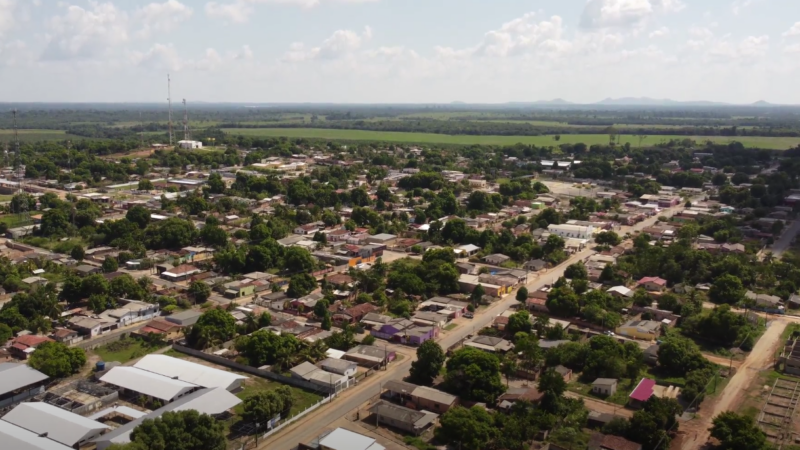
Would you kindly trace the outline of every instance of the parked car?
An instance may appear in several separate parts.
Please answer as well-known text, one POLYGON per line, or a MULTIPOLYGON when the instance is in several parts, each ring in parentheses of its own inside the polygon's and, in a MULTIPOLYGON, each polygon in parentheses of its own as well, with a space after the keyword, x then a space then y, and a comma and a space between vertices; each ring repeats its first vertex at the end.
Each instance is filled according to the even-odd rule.
POLYGON ((464 315, 463 315, 465 318, 472 319, 474 318, 474 314, 470 312, 466 312, 468 313, 464 313, 464 315))

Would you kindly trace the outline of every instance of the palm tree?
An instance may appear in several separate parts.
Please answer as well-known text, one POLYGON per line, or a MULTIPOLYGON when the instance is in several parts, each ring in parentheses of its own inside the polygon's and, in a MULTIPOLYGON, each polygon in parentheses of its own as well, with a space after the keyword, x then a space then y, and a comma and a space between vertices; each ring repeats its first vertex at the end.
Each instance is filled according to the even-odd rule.
POLYGON ((503 360, 501 369, 506 378, 507 386, 509 388, 510 378, 517 372, 518 364, 515 356, 511 353, 507 353, 503 360))
POLYGON ((245 313, 244 324, 246 333, 244 334, 249 334, 254 332, 260 328, 258 318, 252 313, 245 313))
POLYGON ((308 360, 313 363, 320 360, 325 358, 327 353, 328 347, 323 340, 318 340, 307 345, 304 351, 308 360))

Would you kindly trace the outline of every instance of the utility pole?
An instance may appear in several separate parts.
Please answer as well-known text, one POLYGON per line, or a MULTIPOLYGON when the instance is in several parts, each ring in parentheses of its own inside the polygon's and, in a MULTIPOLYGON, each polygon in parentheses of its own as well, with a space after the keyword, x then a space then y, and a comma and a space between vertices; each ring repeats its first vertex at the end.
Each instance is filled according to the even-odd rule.
POLYGON ((168 92, 169 124, 169 143, 171 147, 174 145, 173 124, 172 112, 171 101, 171 81, 169 73, 168 76, 168 92))
POLYGON ((139 114, 140 118, 140 145, 143 149, 144 147, 144 128, 141 110, 139 114))

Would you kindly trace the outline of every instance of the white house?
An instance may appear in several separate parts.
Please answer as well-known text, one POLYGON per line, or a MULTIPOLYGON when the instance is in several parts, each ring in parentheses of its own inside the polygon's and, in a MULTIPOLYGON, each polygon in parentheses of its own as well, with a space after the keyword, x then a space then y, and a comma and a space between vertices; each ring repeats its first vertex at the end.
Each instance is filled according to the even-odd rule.
POLYGON ((341 359, 331 358, 327 358, 319 363, 322 369, 328 372, 344 375, 348 377, 352 377, 356 375, 357 371, 357 364, 353 362, 341 359))
POLYGON ((126 304, 116 309, 104 311, 99 317, 102 319, 115 321, 122 327, 132 324, 153 319, 159 316, 160 312, 158 303, 152 304, 135 300, 120 299, 121 302, 125 302, 126 304))
POLYGON ((566 224, 555 225, 555 224, 548 225, 548 231, 552 234, 554 234, 564 238, 592 239, 595 232, 595 227, 591 226, 586 226, 566 224))

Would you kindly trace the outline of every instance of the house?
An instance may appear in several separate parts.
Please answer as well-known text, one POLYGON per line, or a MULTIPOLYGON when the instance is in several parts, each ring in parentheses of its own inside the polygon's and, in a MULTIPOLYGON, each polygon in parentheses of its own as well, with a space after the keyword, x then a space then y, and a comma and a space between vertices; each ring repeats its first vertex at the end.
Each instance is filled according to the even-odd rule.
POLYGON ((613 435, 607 435, 599 433, 595 433, 591 435, 587 450, 642 450, 642 445, 638 443, 630 441, 621 437, 613 435))
POLYGON ((662 292, 666 289, 667 285, 667 280, 663 279, 659 277, 644 277, 637 282, 637 287, 641 287, 648 291, 653 292, 662 292))
POLYGON ((436 312, 428 311, 418 311, 409 319, 417 325, 422 326, 429 326, 434 327, 441 328, 445 327, 449 319, 447 315, 436 312))
POLYGON ((395 235, 385 233, 381 233, 371 236, 367 237, 366 241, 370 244, 389 245, 397 239, 397 236, 395 235))
POLYGON ((776 296, 764 294, 757 294, 753 292, 748 290, 745 294, 746 298, 754 302, 756 306, 763 308, 772 309, 778 309, 782 307, 783 303, 782 299, 776 296))
POLYGON ((344 375, 350 377, 354 377, 357 372, 357 364, 353 363, 354 362, 333 358, 327 358, 319 363, 319 366, 324 370, 328 372, 344 375))
POLYGON ((615 286, 608 289, 607 293, 615 297, 622 298, 632 298, 634 295, 634 291, 624 286, 615 286))
POLYGON ((51 337, 55 340, 59 342, 63 343, 67 345, 71 345, 80 341, 83 340, 83 337, 79 335, 77 331, 71 329, 63 328, 57 328, 51 333, 51 337))
POLYGON ((384 446, 378 444, 374 438, 359 434, 343 428, 336 428, 335 430, 324 433, 316 438, 310 444, 299 444, 298 449, 301 450, 387 450, 384 446))
POLYGON ((378 426, 382 423, 392 427, 418 436, 436 421, 438 415, 433 413, 413 410, 381 400, 373 405, 369 410, 375 417, 375 422, 378 426))
POLYGON ((347 351, 342 359, 344 359, 355 362, 360 365, 367 367, 374 367, 380 365, 386 365, 390 362, 396 359, 396 353, 380 347, 367 345, 359 345, 347 351))
POLYGON ((183 327, 194 325, 202 314, 202 311, 189 310, 171 314, 165 318, 166 321, 171 322, 183 327))
POLYGON ((223 284, 225 298, 239 298, 254 295, 256 286, 252 280, 241 280, 239 281, 233 281, 223 284))
POLYGON ((596 229, 594 226, 589 226, 569 224, 549 224, 547 230, 547 231, 563 238, 592 239, 595 233, 596 229))
POLYGON ((547 263, 539 258, 534 260, 530 260, 523 264, 523 269, 534 272, 539 272, 547 269, 547 263))
POLYGON ((793 308, 795 309, 800 308, 800 296, 796 294, 792 294, 787 301, 789 308, 793 308))
POLYGON ((39 435, 44 435, 51 440, 72 448, 78 448, 99 437, 106 431, 111 428, 107 425, 84 417, 48 403, 42 402, 29 402, 20 404, 2 417, 3 421, 39 435))
POLYGON ((650 341, 657 339, 661 331, 661 322, 649 320, 631 320, 616 328, 616 333, 628 337, 650 341))
POLYGON ((78 332, 82 336, 88 336, 89 338, 105 334, 119 328, 119 325, 115 319, 107 318, 95 318, 83 316, 77 316, 69 319, 68 323, 70 328, 78 332))
POLYGON ((471 347, 493 353, 503 353, 513 349, 513 344, 506 340, 498 337, 478 335, 464 343, 465 346, 471 347))
POLYGON ((429 387, 415 385, 404 381, 396 380, 389 380, 382 385, 385 391, 381 396, 385 398, 389 398, 406 406, 419 410, 435 411, 439 413, 445 412, 454 406, 458 404, 458 397, 429 387))
POLYGON ((454 250, 457 250, 464 255, 467 256, 471 256, 479 252, 481 248, 472 244, 466 244, 468 245, 463 245, 454 250))
POLYGON ((134 333, 143 337, 147 337, 151 334, 159 336, 162 339, 166 341, 173 341, 177 339, 182 335, 181 331, 182 327, 174 323, 165 321, 165 320, 156 319, 150 321, 142 328, 134 333))
POLYGON ((79 265, 73 268, 73 269, 79 276, 83 277, 102 272, 100 267, 85 265, 79 265))
POLYGON ((592 384, 591 392, 596 394, 604 396, 610 396, 617 392, 618 380, 610 378, 597 378, 592 384))
POLYGON ((38 346, 45 342, 53 342, 53 339, 45 336, 33 335, 22 335, 15 338, 8 349, 10 354, 20 359, 25 360, 29 357, 29 355, 35 351, 38 346))
POLYGON ((568 383, 571 379, 573 374, 571 369, 561 365, 559 365, 554 368, 555 372, 562 376, 563 380, 568 383))
POLYGON ((45 278, 36 276, 30 276, 32 277, 27 277, 21 280, 24 283, 29 286, 33 288, 46 285, 49 281, 45 278))
POLYGON ((365 303, 340 311, 333 314, 333 321, 340 324, 346 323, 349 324, 354 324, 363 319, 366 314, 373 312, 379 309, 378 307, 369 303, 365 303))
POLYGON ((545 394, 539 391, 536 387, 521 387, 519 388, 510 388, 498 398, 498 407, 505 410, 509 409, 518 401, 526 401, 535 404, 539 403, 545 394))
POLYGON ((494 254, 484 257, 484 261, 489 264, 496 265, 500 265, 510 260, 510 257, 507 256, 502 254, 494 254))
POLYGON ((105 311, 99 316, 100 320, 111 321, 116 321, 122 327, 132 324, 152 319, 159 316, 160 313, 159 304, 155 303, 153 304, 135 300, 119 299, 124 304, 116 309, 105 311))
POLYGON ((655 380, 643 378, 637 385, 629 396, 629 406, 636 408, 641 407, 654 393, 654 387, 656 384, 655 380))
POLYGON ((371 335, 381 339, 389 340, 395 342, 405 343, 413 345, 420 345, 425 341, 434 338, 437 334, 438 327, 431 327, 419 326, 411 320, 400 318, 395 318, 377 327, 373 327, 370 331, 371 335))
POLYGON ((169 281, 176 282, 186 280, 193 275, 199 274, 203 271, 192 265, 187 264, 183 264, 163 272, 160 274, 161 278, 169 281))
POLYGON ((44 392, 44 386, 47 382, 48 376, 30 367, 26 364, 5 362, 0 364, 0 407, 4 408, 13 404, 21 402, 44 392))
POLYGON ((308 225, 303 225, 296 227, 293 231, 294 234, 304 236, 309 235, 313 235, 321 230, 317 225, 310 224, 306 224, 308 225))

